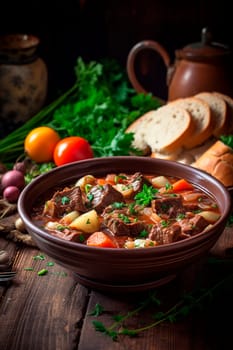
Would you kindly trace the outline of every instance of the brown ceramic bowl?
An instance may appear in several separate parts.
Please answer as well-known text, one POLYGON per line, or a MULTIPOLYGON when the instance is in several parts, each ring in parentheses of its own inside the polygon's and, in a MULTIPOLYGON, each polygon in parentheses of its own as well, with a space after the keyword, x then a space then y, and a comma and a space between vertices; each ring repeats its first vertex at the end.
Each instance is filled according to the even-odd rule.
POLYGON ((105 291, 135 291, 149 289, 168 282, 175 277, 188 266, 199 261, 201 257, 205 257, 209 251, 216 242, 223 231, 230 213, 231 203, 229 192, 218 180, 206 173, 192 167, 180 163, 147 157, 116 157, 96 158, 77 162, 56 168, 34 180, 22 191, 18 203, 18 211, 26 226, 27 230, 32 236, 40 249, 58 263, 71 271, 80 283, 86 286, 105 291), (211 229, 181 241, 165 245, 149 248, 139 248, 130 250, 123 248, 98 248, 90 247, 74 242, 66 241, 53 236, 35 224, 31 219, 31 213, 39 198, 48 198, 48 193, 53 190, 55 186, 63 186, 74 182, 79 178, 88 174, 99 176, 114 172, 134 173, 140 171, 146 174, 155 174, 179 177, 184 177, 196 186, 210 195, 216 200, 221 212, 221 217, 211 229))

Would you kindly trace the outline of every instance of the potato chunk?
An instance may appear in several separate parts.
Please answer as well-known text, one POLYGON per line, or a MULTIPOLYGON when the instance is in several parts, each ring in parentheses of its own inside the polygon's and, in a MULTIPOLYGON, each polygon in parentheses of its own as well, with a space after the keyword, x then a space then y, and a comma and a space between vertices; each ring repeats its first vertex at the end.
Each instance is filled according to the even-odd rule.
POLYGON ((69 226, 73 229, 75 229, 88 233, 92 233, 99 230, 100 225, 97 213, 94 209, 81 215, 72 221, 69 226))
POLYGON ((213 223, 217 222, 217 221, 220 217, 220 215, 221 214, 210 211, 204 211, 198 214, 201 216, 210 223, 212 223, 213 225, 213 223))

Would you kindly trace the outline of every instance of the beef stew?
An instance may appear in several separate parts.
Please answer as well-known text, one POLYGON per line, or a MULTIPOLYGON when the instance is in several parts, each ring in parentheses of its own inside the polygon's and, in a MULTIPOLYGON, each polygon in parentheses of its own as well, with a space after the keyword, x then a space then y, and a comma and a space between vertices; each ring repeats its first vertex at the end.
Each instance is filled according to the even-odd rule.
POLYGON ((58 190, 47 200, 33 210, 32 219, 52 235, 59 237, 65 240, 73 241, 95 247, 135 249, 133 248, 148 248, 180 241, 209 229, 221 217, 216 201, 206 193, 185 180, 167 176, 145 175, 137 171, 133 174, 120 173, 116 174, 109 174, 104 177, 97 178, 90 174, 81 178, 74 184, 58 190))

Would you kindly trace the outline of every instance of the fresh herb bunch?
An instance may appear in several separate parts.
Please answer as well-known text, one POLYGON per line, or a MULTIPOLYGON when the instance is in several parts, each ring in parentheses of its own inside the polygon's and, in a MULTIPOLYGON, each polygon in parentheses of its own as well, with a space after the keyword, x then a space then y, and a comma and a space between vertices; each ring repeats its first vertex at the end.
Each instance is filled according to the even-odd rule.
POLYGON ((132 148, 133 133, 126 134, 125 130, 130 123, 149 110, 155 109, 160 105, 159 101, 153 98, 152 95, 138 94, 130 86, 125 73, 117 62, 113 60, 106 60, 101 63, 93 62, 86 64, 79 57, 75 70, 79 84, 79 91, 78 98, 72 99, 54 112, 53 119, 50 126, 59 132, 62 137, 68 136, 77 135, 87 138, 92 147, 96 157, 122 155, 128 155, 132 153, 138 154, 138 151, 132 148))
POLYGON ((0 141, 0 161, 7 163, 13 162, 16 158, 24 153, 24 140, 27 134, 34 128, 41 125, 48 125, 53 127, 62 137, 78 135, 86 138, 93 148, 95 156, 125 155, 137 152, 131 146, 133 138, 133 134, 125 134, 124 132, 128 125, 141 115, 150 110, 158 108, 161 104, 159 99, 154 98, 151 94, 138 94, 130 85, 125 71, 116 60, 106 59, 100 62, 92 61, 87 63, 79 56, 74 70, 76 78, 74 85, 53 102, 44 108, 27 122, 0 141))

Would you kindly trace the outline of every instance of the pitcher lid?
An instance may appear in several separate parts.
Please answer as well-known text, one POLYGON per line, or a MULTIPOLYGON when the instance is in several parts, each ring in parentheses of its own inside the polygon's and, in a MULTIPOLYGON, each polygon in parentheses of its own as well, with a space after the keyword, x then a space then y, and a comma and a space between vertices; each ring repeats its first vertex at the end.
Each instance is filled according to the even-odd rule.
POLYGON ((18 33, 14 34, 10 34, 0 35, 0 49, 3 50, 13 50, 26 49, 38 46, 38 45, 40 41, 38 37, 31 34, 18 33))
POLYGON ((192 43, 179 50, 176 50, 176 57, 180 59, 187 59, 194 60, 219 58, 229 56, 231 52, 230 48, 227 45, 219 43, 212 41, 212 35, 208 28, 207 29, 206 27, 202 29, 201 37, 201 41, 199 42, 192 43))

